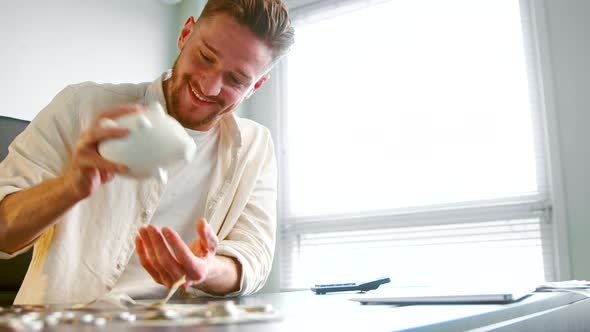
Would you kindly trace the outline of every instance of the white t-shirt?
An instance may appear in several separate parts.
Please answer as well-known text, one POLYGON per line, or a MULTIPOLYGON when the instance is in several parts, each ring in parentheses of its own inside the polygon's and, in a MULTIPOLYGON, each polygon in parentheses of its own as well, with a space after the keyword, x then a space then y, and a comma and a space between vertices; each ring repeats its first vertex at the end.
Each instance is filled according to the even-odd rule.
MULTIPOLYGON (((150 223, 160 228, 166 225, 176 231, 188 245, 198 237, 195 225, 200 217, 204 216, 205 207, 211 176, 211 172, 215 167, 217 150, 219 139, 217 126, 207 131, 203 132, 184 128, 195 141, 197 148, 194 158, 190 163, 180 163, 167 168, 168 180, 165 191, 150 223)), ((141 265, 135 251, 122 275, 110 293, 125 293, 135 299, 142 298, 163 298, 167 292, 167 288, 154 282, 151 277, 141 265)))

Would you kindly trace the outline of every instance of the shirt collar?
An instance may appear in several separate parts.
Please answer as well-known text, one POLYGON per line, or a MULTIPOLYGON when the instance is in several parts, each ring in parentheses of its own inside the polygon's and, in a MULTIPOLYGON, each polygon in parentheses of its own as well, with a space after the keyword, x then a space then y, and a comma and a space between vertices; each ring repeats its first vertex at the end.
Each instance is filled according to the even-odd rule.
POLYGON ((145 96, 145 104, 148 105, 153 103, 157 103, 161 105, 163 110, 164 110, 168 113, 166 105, 166 101, 164 96, 162 82, 170 77, 169 70, 161 75, 154 81, 149 85, 146 91, 145 96))

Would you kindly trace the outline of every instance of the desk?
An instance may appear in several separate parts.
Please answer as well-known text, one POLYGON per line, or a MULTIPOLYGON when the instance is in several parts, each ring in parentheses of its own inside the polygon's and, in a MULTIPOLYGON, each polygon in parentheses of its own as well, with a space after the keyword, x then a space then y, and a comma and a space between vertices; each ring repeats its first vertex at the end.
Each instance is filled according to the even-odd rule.
MULTIPOLYGON (((501 305, 419 305, 405 306, 383 305, 364 305, 347 300, 356 294, 336 294, 316 295, 309 291, 269 294, 261 294, 235 299, 237 304, 250 305, 260 305, 271 304, 282 313, 283 319, 270 322, 233 325, 201 326, 182 326, 158 327, 119 323, 110 324, 104 327, 82 326, 61 326, 57 329, 48 328, 43 331, 190 331, 223 332, 233 331, 258 332, 295 331, 299 332, 324 331, 361 331, 365 332, 412 331, 469 331, 587 331, 590 327, 590 300, 579 294, 571 293, 537 293, 516 303, 501 305)), ((176 300, 175 303, 206 303, 208 299, 191 299, 189 300, 176 300)))

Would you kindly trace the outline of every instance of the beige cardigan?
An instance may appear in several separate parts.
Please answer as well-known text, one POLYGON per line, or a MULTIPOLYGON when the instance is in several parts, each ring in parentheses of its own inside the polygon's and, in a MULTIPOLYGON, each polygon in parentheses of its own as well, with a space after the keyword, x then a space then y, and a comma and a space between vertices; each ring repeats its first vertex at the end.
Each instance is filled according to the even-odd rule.
MULTIPOLYGON (((109 291, 117 281, 134 251, 134 238, 141 226, 149 223, 165 188, 164 184, 155 179, 139 181, 118 176, 71 209, 52 227, 35 242, 32 262, 16 299, 15 304, 68 303, 86 303, 109 291)), ((270 271, 274 251, 276 227, 276 165, 272 141, 268 130, 255 122, 237 118, 231 113, 225 115, 219 123, 220 135, 218 158, 207 197, 205 217, 220 238, 218 253, 237 258, 242 265, 242 277, 239 291, 228 296, 251 294, 262 287, 270 271)), ((0 165, 0 201, 8 194, 36 185, 45 180, 59 176, 66 169, 72 149, 80 134, 103 109, 122 103, 147 103, 155 99, 165 105, 162 89, 162 77, 151 83, 121 85, 86 83, 70 86, 61 91, 48 106, 44 108, 21 135, 11 144, 7 158, 0 165)), ((26 248, 12 255, 0 252, 0 258, 9 258, 23 252, 26 248)), ((195 295, 207 295, 195 289, 188 290, 195 295)))

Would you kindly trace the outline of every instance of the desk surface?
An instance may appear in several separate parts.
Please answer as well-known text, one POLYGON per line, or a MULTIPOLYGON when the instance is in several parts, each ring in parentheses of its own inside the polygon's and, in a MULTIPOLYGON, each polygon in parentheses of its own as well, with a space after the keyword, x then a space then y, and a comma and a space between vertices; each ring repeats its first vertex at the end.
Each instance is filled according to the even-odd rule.
MULTIPOLYGON (((347 300, 357 294, 351 293, 316 295, 309 291, 254 295, 235 299, 237 304, 248 305, 265 305, 270 304, 281 313, 281 319, 275 321, 240 324, 198 326, 198 331, 222 332, 227 331, 263 332, 268 331, 366 331, 370 332, 403 331, 464 331, 483 327, 565 307, 583 301, 590 302, 583 295, 572 293, 537 293, 518 302, 509 304, 443 305, 418 305, 406 306, 384 305, 364 305, 347 300)), ((60 326, 55 329, 47 328, 43 331, 157 331, 195 331, 195 326, 142 326, 139 322, 135 324, 113 323, 103 327, 81 326, 60 326)), ((189 300, 176 300, 175 303, 207 303, 208 299, 191 299, 189 300)))

